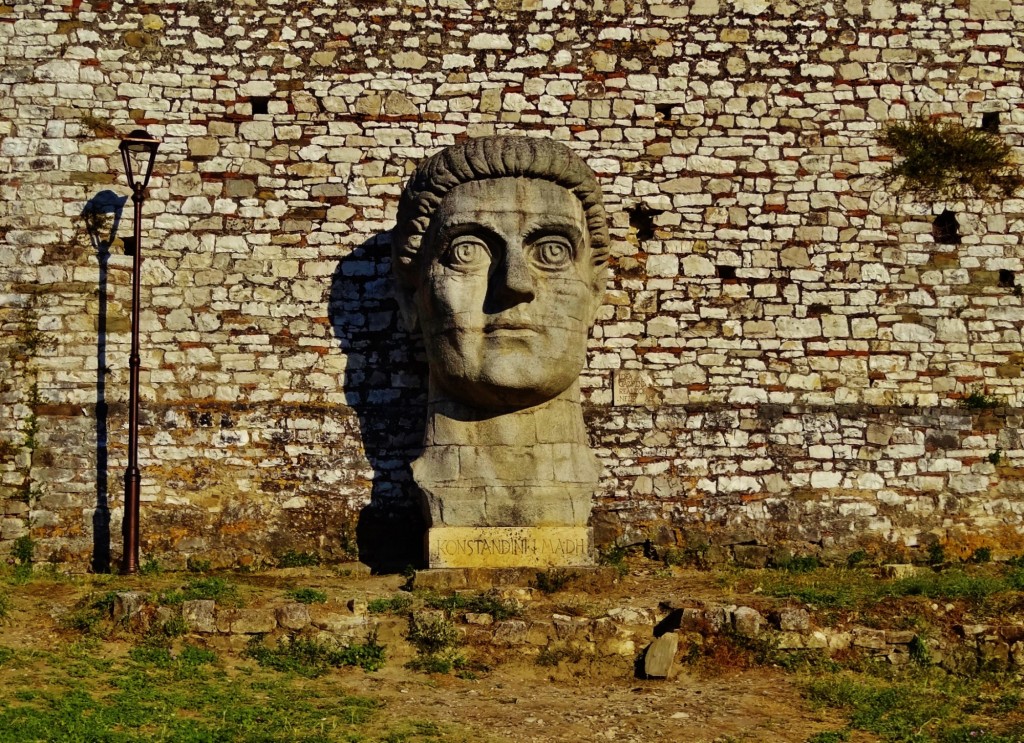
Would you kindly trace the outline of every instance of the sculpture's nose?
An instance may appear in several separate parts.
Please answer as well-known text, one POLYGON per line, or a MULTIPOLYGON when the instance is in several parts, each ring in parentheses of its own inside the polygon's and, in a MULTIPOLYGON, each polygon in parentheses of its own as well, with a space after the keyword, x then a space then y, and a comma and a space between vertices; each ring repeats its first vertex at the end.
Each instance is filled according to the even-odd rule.
POLYGON ((535 297, 535 290, 534 279, 528 267, 525 254, 521 245, 510 245, 505 252, 502 260, 496 268, 492 278, 492 292, 493 298, 504 306, 509 306, 530 301, 535 297))

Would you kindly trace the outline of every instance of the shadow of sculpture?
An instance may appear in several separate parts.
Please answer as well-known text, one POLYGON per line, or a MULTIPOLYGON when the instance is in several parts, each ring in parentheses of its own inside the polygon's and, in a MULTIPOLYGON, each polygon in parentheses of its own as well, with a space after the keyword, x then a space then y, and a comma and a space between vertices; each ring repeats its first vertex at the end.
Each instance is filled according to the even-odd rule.
POLYGON ((93 515, 93 554, 91 565, 93 571, 99 573, 109 572, 111 563, 110 546, 110 518, 108 492, 108 410, 105 392, 106 375, 108 371, 106 360, 107 296, 107 274, 110 247, 116 237, 127 196, 121 196, 109 190, 104 190, 92 197, 85 205, 81 214, 92 248, 96 251, 99 269, 97 293, 98 302, 97 317, 97 368, 95 414, 96 441, 95 446, 96 468, 96 500, 93 515))
POLYGON ((356 530, 360 559, 379 572, 397 570, 422 564, 425 523, 409 466, 421 451, 426 412, 426 365, 421 338, 406 331, 400 322, 397 304, 393 297, 390 270, 390 233, 384 232, 370 238, 338 262, 332 278, 329 303, 329 317, 336 340, 347 361, 343 393, 358 420, 365 457, 374 471, 369 503, 361 509, 356 530))

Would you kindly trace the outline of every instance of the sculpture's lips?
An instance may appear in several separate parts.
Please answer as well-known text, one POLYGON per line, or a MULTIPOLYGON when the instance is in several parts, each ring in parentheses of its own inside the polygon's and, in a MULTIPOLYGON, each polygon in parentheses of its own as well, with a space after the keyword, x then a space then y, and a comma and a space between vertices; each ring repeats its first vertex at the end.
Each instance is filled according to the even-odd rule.
POLYGON ((539 329, 533 324, 521 321, 499 320, 495 320, 485 324, 483 328, 484 333, 489 334, 523 336, 539 333, 539 329))

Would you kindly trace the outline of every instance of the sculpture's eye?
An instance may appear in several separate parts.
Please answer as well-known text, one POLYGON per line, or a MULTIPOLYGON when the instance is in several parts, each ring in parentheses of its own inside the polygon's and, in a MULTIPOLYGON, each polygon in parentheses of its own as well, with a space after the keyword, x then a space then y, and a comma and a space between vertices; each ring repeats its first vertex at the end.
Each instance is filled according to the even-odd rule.
POLYGON ((573 254, 572 246, 566 238, 556 237, 547 237, 534 244, 534 252, 535 260, 544 268, 562 268, 571 262, 573 254))
POLYGON ((471 236, 461 236, 452 241, 446 254, 446 263, 453 268, 464 270, 470 270, 486 266, 489 262, 490 255, 488 247, 481 239, 471 236))

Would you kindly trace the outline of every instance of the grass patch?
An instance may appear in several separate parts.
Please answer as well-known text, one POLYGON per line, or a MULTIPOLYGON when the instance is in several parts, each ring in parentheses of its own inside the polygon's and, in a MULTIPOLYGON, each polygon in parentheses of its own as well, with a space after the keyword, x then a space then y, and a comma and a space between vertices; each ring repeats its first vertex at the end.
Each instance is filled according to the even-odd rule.
POLYGON ((371 634, 364 643, 354 643, 347 645, 331 644, 311 638, 296 636, 281 639, 275 647, 266 647, 261 636, 254 636, 243 652, 243 656, 256 661, 260 666, 282 672, 293 673, 308 678, 315 678, 324 674, 330 669, 348 666, 359 667, 367 671, 375 671, 383 666, 385 658, 385 647, 378 642, 375 634, 371 634))
POLYGON ((280 556, 277 563, 280 568, 314 567, 321 565, 321 558, 318 554, 311 552, 298 552, 293 550, 289 550, 280 556))
POLYGON ((583 659, 584 654, 581 648, 564 645, 552 645, 542 649, 535 658, 535 662, 538 666, 547 667, 553 667, 564 661, 571 663, 578 663, 583 659))
POLYGON ((562 591, 578 577, 571 572, 561 569, 553 568, 548 570, 540 571, 536 574, 534 585, 536 588, 546 595, 550 595, 562 591))
POLYGON ((254 670, 228 671, 214 665, 216 658, 210 651, 186 645, 177 655, 166 655, 150 650, 114 661, 101 661, 86 651, 72 675, 65 656, 41 653, 33 664, 38 682, 9 678, 0 683, 0 743, 24 743, 47 740, 112 742, 146 740, 191 743, 226 741, 325 743, 329 741, 379 741, 394 733, 414 729, 402 722, 390 723, 377 717, 381 703, 371 697, 350 695, 326 681, 296 681, 291 677, 254 670))
POLYGON ((827 568, 807 573, 793 573, 781 575, 767 571, 757 575, 753 581, 749 575, 738 581, 752 588, 758 588, 768 596, 794 599, 819 608, 844 610, 853 609, 867 610, 883 599, 919 596, 933 600, 962 601, 976 608, 983 608, 993 597, 1013 591, 1024 590, 1024 569, 1005 565, 970 565, 936 572, 924 571, 909 577, 894 580, 878 579, 868 569, 827 568))
POLYGON ((327 602, 327 594, 322 591, 310 588, 300 588, 291 590, 286 593, 287 597, 299 603, 308 604, 322 604, 327 602))
POLYGON ((407 594, 397 594, 388 598, 379 598, 369 601, 367 605, 367 609, 369 613, 378 614, 395 614, 403 612, 409 609, 413 602, 412 597, 407 594))
POLYGON ((820 676, 805 682, 805 694, 815 704, 842 710, 848 717, 848 729, 872 733, 887 743, 964 743, 979 741, 990 743, 1019 743, 1024 729, 1021 719, 1013 720, 1010 713, 1018 708, 1019 698, 1007 698, 1006 686, 1012 683, 1009 677, 989 677, 981 679, 965 679, 946 675, 933 669, 916 669, 901 671, 886 670, 887 678, 846 671, 820 676))
POLYGON ((425 594, 423 598, 426 606, 433 609, 443 610, 450 613, 460 612, 489 614, 499 621, 521 616, 522 608, 517 601, 510 599, 505 599, 492 592, 481 594, 455 594, 448 596, 442 596, 435 594, 425 594))
POLYGON ((0 592, 0 620, 6 620, 10 613, 12 604, 9 595, 3 592, 0 592))
POLYGON ((99 634, 104 621, 110 619, 113 606, 116 596, 116 592, 111 591, 103 593, 93 593, 88 595, 81 600, 67 613, 59 619, 59 624, 64 628, 90 635, 95 635, 99 634))
POLYGON ((212 600, 226 604, 238 605, 239 600, 237 587, 222 577, 205 577, 190 580, 181 589, 161 592, 158 596, 158 603, 173 606, 192 600, 212 600))

